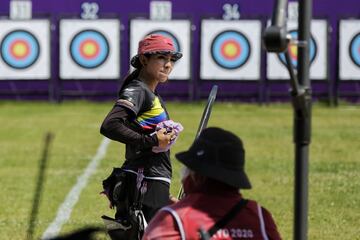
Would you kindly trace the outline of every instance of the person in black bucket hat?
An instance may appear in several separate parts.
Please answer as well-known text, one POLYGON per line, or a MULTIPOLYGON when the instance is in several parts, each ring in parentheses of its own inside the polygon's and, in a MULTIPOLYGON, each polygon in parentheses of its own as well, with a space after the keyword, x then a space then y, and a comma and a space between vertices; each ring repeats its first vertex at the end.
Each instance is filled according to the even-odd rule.
POLYGON ((274 220, 270 212, 255 201, 243 198, 240 189, 251 189, 251 184, 245 170, 245 152, 242 140, 230 131, 215 127, 211 127, 204 130, 188 150, 175 154, 176 158, 186 166, 184 171, 182 180, 185 194, 184 198, 173 204, 162 208, 155 216, 146 228, 143 240, 158 239, 210 239, 212 235, 216 233, 216 239, 242 239, 281 239, 274 220))
POLYGON ((201 136, 191 147, 188 151, 176 154, 177 159, 190 169, 204 176, 218 180, 236 188, 247 189, 251 189, 251 184, 244 170, 245 158, 245 152, 242 141, 235 135, 227 131, 225 131, 219 128, 209 128, 201 134, 201 136))

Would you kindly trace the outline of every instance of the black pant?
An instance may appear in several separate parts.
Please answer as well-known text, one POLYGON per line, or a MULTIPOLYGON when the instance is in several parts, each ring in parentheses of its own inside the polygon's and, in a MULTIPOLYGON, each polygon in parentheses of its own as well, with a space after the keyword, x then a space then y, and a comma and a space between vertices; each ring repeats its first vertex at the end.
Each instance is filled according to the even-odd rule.
POLYGON ((137 175, 132 173, 127 172, 124 181, 121 185, 121 189, 115 189, 113 193, 118 194, 118 199, 116 202, 116 210, 115 219, 128 219, 129 209, 131 207, 136 206, 140 207, 144 215, 148 223, 160 208, 169 204, 169 193, 170 187, 168 183, 162 181, 156 180, 143 179, 142 185, 146 182, 146 191, 142 197, 138 188, 137 190, 137 175))

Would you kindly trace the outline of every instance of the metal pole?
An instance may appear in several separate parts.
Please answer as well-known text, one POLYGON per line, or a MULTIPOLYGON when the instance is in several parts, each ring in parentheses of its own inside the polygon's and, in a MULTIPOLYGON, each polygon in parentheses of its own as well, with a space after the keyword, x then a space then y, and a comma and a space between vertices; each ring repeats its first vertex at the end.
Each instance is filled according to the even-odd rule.
POLYGON ((304 109, 294 107, 294 132, 295 154, 295 190, 294 199, 295 203, 294 214, 294 240, 306 240, 307 238, 308 218, 308 176, 309 148, 311 132, 311 85, 309 75, 310 62, 309 57, 310 34, 312 13, 312 0, 299 0, 299 38, 298 36, 299 43, 306 43, 298 45, 298 77, 299 83, 303 88, 305 98, 303 99, 304 109))

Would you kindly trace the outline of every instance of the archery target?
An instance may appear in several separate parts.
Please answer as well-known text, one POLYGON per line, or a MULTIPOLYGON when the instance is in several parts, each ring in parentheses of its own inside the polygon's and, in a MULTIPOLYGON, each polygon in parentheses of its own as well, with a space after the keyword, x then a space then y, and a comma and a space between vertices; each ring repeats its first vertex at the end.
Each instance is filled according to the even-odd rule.
POLYGON ((340 20, 339 39, 339 44, 340 48, 339 57, 339 78, 342 80, 360 80, 360 20, 340 20))
POLYGON ((20 69, 24 69, 29 67, 35 63, 38 59, 40 51, 39 43, 34 35, 29 32, 25 30, 16 30, 8 33, 3 39, 0 46, 1 51, 1 56, 4 62, 9 66, 13 68, 20 69))
POLYGON ((201 79, 208 80, 218 79, 227 80, 238 80, 242 79, 249 80, 256 80, 260 79, 260 56, 261 22, 257 20, 223 21, 225 20, 202 20, 201 41, 201 56, 200 75, 201 79))
POLYGON ((101 19, 96 21, 86 20, 76 20, 64 19, 60 21, 60 78, 65 79, 116 79, 120 77, 119 40, 120 24, 118 20, 114 19, 101 19))
POLYGON ((0 23, 0 65, 1 79, 50 79, 50 50, 49 46, 50 38, 50 25, 48 20, 15 21, 3 20, 0 23))
POLYGON ((86 69, 90 69, 95 68, 99 66, 104 63, 107 58, 109 54, 109 45, 108 41, 105 36, 101 33, 90 29, 91 30, 86 30, 82 31, 75 35, 70 44, 70 54, 74 62, 80 66, 86 69))
POLYGON ((186 20, 178 20, 160 21, 140 19, 132 19, 130 25, 130 57, 137 55, 138 42, 146 36, 150 34, 161 34, 170 38, 173 40, 176 50, 182 52, 183 57, 175 63, 175 66, 170 75, 170 78, 176 80, 186 80, 190 79, 190 25, 191 27, 190 21, 186 20))
POLYGON ((215 37, 211 45, 211 54, 212 58, 217 65, 225 69, 236 69, 244 65, 248 61, 250 54, 251 49, 249 41, 245 35, 240 32, 231 30, 229 32, 228 30, 220 33, 215 37))
MULTIPOLYGON (((289 48, 289 53, 291 61, 292 66, 295 68, 297 68, 298 62, 298 47, 295 45, 290 45, 289 48)), ((311 35, 310 39, 310 43, 309 50, 310 51, 309 56, 310 60, 310 64, 312 64, 315 59, 317 51, 317 45, 313 37, 311 35)), ((286 54, 282 53, 278 55, 279 60, 283 63, 286 68, 286 62, 285 55, 286 54)), ((298 39, 298 32, 295 30, 293 30, 289 32, 289 33, 293 39, 298 39)))
POLYGON ((350 43, 349 50, 349 54, 354 64, 360 67, 360 32, 353 37, 353 38, 350 43))
MULTIPOLYGON (((328 46, 327 42, 328 38, 328 24, 326 20, 313 20, 311 24, 311 32, 309 49, 310 67, 310 78, 316 80, 323 80, 327 79, 328 73, 328 62, 327 58, 328 50, 328 46)), ((267 53, 267 78, 273 80, 289 80, 289 74, 286 65, 285 54, 267 53)), ((298 46, 290 44, 289 49, 291 63, 296 69, 298 65, 298 46)), ((289 34, 291 35, 293 39, 298 39, 297 21, 289 21, 287 26, 289 34)))

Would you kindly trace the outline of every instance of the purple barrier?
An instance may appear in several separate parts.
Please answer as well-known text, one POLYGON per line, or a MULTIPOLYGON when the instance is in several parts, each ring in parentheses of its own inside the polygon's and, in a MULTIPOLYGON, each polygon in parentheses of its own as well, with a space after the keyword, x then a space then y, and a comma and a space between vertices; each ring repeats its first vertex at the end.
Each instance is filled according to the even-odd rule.
MULTIPOLYGON (((99 7, 98 17, 103 18, 118 18, 121 22, 121 34, 120 79, 114 80, 103 79, 99 80, 61 80, 59 76, 59 20, 63 18, 79 18, 82 10, 81 5, 87 1, 79 0, 65 0, 59 1, 33 0, 33 18, 48 18, 51 22, 51 78, 47 80, 0 80, 0 99, 12 99, 25 100, 38 99, 54 101, 59 101, 69 99, 114 100, 121 84, 121 80, 129 70, 130 50, 129 46, 130 20, 137 18, 149 18, 149 1, 137 0, 129 1, 107 0, 95 1, 99 7)), ((288 94, 289 82, 282 80, 268 80, 266 76, 266 53, 262 50, 260 64, 261 73, 259 81, 252 81, 240 80, 236 81, 224 80, 200 80, 201 19, 221 19, 224 13, 223 4, 238 4, 241 15, 240 19, 260 19, 264 28, 267 21, 272 15, 273 1, 264 0, 222 1, 218 0, 206 1, 197 1, 183 0, 172 2, 172 19, 189 19, 192 25, 191 38, 191 65, 190 80, 173 80, 165 85, 160 87, 159 91, 165 99, 191 100, 205 99, 213 84, 219 85, 218 100, 233 100, 262 103, 274 101, 286 101, 290 99, 288 94)), ((337 0, 314 0, 313 13, 314 19, 327 19, 330 27, 328 49, 328 80, 312 80, 313 100, 326 100, 333 102, 340 98, 352 101, 358 102, 360 98, 360 81, 349 81, 339 80, 338 59, 339 53, 338 46, 339 20, 351 17, 359 17, 358 0, 343 0, 340 5, 337 0)), ((9 15, 10 0, 2 0, 0 7, 0 16, 6 19, 9 15)))

